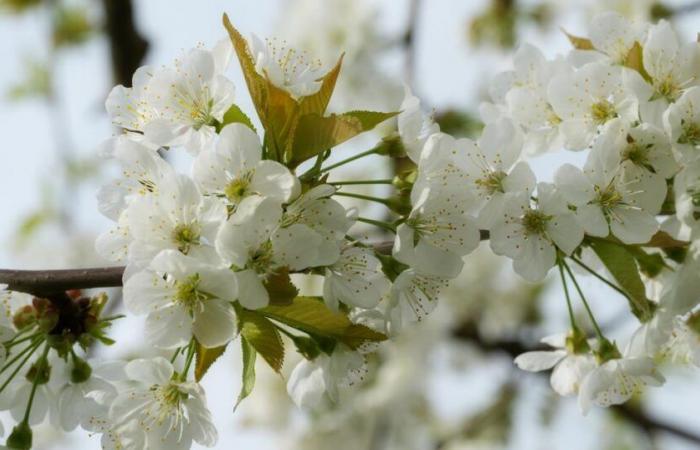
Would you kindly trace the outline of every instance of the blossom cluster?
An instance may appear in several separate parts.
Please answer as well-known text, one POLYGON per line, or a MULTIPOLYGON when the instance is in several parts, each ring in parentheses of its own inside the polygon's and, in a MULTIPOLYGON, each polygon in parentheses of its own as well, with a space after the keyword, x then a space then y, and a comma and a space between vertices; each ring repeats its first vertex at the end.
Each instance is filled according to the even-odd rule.
POLYGON ((105 105, 119 133, 104 144, 102 153, 120 167, 120 176, 100 189, 99 210, 115 223, 95 242, 99 254, 124 267, 123 298, 129 314, 145 316, 144 342, 173 356, 89 364, 77 354, 96 340, 109 345, 105 330, 114 317, 101 318, 104 297, 39 298, 13 306, 0 325, 4 353, 0 375, 19 362, 0 390, 13 383, 13 397, 8 405, 19 422, 7 443, 12 448, 25 448, 30 426, 43 420, 49 409, 67 431, 78 426, 102 435, 103 448, 174 449, 216 445, 217 435, 200 380, 232 341, 240 340, 243 358, 241 401, 253 390, 256 355, 280 373, 286 346, 294 346, 303 358, 288 377, 288 394, 298 406, 311 409, 340 399, 340 391, 364 379, 368 356, 382 342, 433 311, 442 290, 463 270, 463 259, 486 239, 493 253, 511 258, 514 271, 530 282, 541 282, 553 268, 559 273, 571 324, 570 331, 542 340, 554 350, 527 352, 516 359, 517 366, 532 371, 552 369, 552 386, 560 395, 578 395, 581 410, 625 402, 644 387, 664 382, 657 364, 664 359, 700 364, 700 313, 698 309, 700 202, 700 45, 682 42, 668 23, 635 24, 612 12, 594 18, 587 38, 568 36, 575 48, 551 61, 533 46, 523 45, 515 55, 514 70, 497 76, 481 112, 486 125, 477 140, 443 134, 408 88, 397 112, 355 111, 331 114, 326 111, 341 69, 342 58, 332 68, 277 40, 244 39, 225 17, 229 37, 210 49, 199 47, 187 51, 169 65, 137 69, 131 87, 116 86, 105 105), (641 324, 623 351, 604 334, 576 278, 586 272, 615 290, 641 324), (336 169, 371 154, 407 159, 409 168, 392 179, 341 180, 336 169), (552 172, 552 182, 538 181, 527 159, 553 151, 586 152, 583 168, 566 163, 552 172), (340 144, 393 118, 397 128, 368 150, 341 160, 333 150, 340 144), (225 76, 235 52, 260 123, 257 127, 238 105, 233 82, 225 76), (386 206, 386 217, 365 218, 363 208, 347 207, 347 197, 386 206), (351 191, 362 184, 389 185, 394 192, 386 199, 351 191), (573 313, 571 294, 574 290, 587 311, 586 324, 573 313), (300 294, 304 280, 322 278, 317 295, 300 294), (20 376, 16 376, 39 348, 43 353, 20 376))

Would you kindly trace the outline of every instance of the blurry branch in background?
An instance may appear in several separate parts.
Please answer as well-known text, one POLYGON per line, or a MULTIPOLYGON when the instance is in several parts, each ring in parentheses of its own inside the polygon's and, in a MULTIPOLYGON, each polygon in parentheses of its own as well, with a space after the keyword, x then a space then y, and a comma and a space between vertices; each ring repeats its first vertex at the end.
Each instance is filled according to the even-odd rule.
POLYGON ((653 20, 663 19, 667 19, 673 16, 681 16, 687 14, 696 12, 700 10, 700 1, 695 1, 677 6, 670 6, 663 2, 659 2, 655 3, 651 6, 650 15, 653 20))
POLYGON ((553 12, 550 5, 545 2, 533 5, 525 5, 515 0, 491 0, 483 12, 479 14, 468 22, 468 34, 469 40, 474 46, 489 45, 505 49, 514 47, 518 39, 518 27, 520 23, 532 22, 541 27, 545 26, 551 22, 553 12))
MULTIPOLYGON (((700 434, 652 417, 638 407, 631 403, 611 407, 610 411, 617 416, 647 435, 651 439, 659 433, 666 433, 693 443, 700 445, 700 434)), ((479 349, 488 353, 501 353, 512 359, 523 353, 543 349, 537 346, 524 343, 517 339, 505 339, 493 340, 485 339, 478 330, 477 324, 468 322, 462 324, 453 330, 453 338, 475 345, 479 349)), ((544 376, 549 376, 549 372, 537 372, 544 376)))
POLYGON ((416 35, 420 10, 421 4, 421 0, 409 0, 409 6, 407 26, 402 41, 405 53, 404 70, 405 81, 412 90, 415 90, 415 80, 416 58, 416 35))
POLYGON ((149 44, 136 28, 134 17, 133 6, 131 0, 103 0, 105 23, 105 30, 110 46, 113 73, 115 83, 130 86, 132 75, 141 64, 148 50, 149 44))

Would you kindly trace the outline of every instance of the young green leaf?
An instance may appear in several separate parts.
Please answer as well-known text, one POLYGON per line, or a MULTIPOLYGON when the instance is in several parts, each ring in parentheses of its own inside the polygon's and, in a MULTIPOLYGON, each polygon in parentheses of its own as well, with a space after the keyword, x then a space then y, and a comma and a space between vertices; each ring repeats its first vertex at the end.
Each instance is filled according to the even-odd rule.
POLYGON ((342 114, 335 114, 324 117, 315 113, 305 115, 300 118, 296 127, 290 155, 286 155, 286 159, 291 167, 295 167, 304 161, 316 156, 323 151, 336 146, 362 133, 372 129, 382 122, 398 114, 397 112, 389 112, 354 111, 342 114))
POLYGON ((212 364, 225 352, 227 345, 213 348, 207 348, 203 346, 198 342, 196 342, 195 353, 195 379, 198 383, 202 379, 212 364))
POLYGON ((386 336, 365 326, 352 323, 348 317, 341 313, 329 309, 319 297, 296 297, 291 305, 281 306, 271 305, 257 311, 267 317, 312 335, 334 339, 354 349, 368 342, 378 342, 386 340, 386 336))
POLYGON ((217 128, 217 132, 227 125, 234 123, 240 123, 245 125, 249 127, 252 131, 257 132, 251 120, 237 105, 233 104, 229 109, 224 115, 222 121, 217 128))
POLYGON ((561 30, 566 36, 574 48, 581 50, 593 50, 595 49, 590 39, 576 36, 569 33, 561 27, 561 30))
POLYGON ((624 62, 624 65, 636 71, 647 81, 651 81, 651 78, 647 72, 644 67, 643 60, 643 51, 642 47, 639 42, 635 42, 633 46, 630 50, 624 62))
POLYGON ((625 247, 603 239, 591 239, 590 243, 591 247, 621 287, 628 295, 628 299, 632 312, 643 322, 650 320, 653 316, 655 305, 646 297, 645 287, 641 279, 637 265, 634 257, 625 247))
POLYGON ((333 69, 322 78, 322 83, 319 91, 300 100, 300 115, 315 113, 321 115, 325 113, 335 87, 342 65, 344 55, 341 56, 333 69))
POLYGON ((241 337, 243 370, 242 371, 242 384, 240 393, 234 408, 234 412, 243 400, 249 396, 253 389, 255 384, 255 371, 256 351, 252 344, 247 341, 244 337, 241 337))
POLYGON ((291 280, 288 272, 285 268, 270 276, 268 276, 264 284, 265 288, 269 295, 271 305, 289 305, 298 294, 298 290, 291 280))
POLYGON ((279 332, 274 324, 263 316, 253 311, 245 310, 241 308, 238 312, 240 324, 241 335, 257 352, 268 364, 272 369, 279 373, 283 365, 285 352, 284 345, 279 332))

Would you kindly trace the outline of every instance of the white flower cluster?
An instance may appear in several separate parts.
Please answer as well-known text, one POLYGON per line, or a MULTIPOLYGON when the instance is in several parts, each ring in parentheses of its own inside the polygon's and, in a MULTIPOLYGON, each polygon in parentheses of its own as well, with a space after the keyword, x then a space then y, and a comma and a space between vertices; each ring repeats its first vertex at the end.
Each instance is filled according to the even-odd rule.
POLYGON ((217 437, 199 380, 231 341, 238 338, 243 348, 243 399, 253 388, 255 356, 260 355, 276 372, 281 370, 285 343, 294 345, 305 358, 289 376, 288 391, 295 403, 308 409, 339 398, 340 389, 364 378, 367 356, 379 343, 432 311, 444 287, 463 270, 463 258, 488 237, 492 252, 512 258, 514 270, 528 281, 538 282, 557 266, 570 315, 571 332, 543 340, 556 350, 525 353, 515 361, 523 369, 535 371, 553 368, 552 385, 562 395, 578 394, 582 409, 624 402, 646 385, 659 385, 658 357, 700 364, 700 313, 697 309, 700 276, 700 84, 697 79, 700 49, 697 43, 682 44, 667 22, 640 27, 611 12, 594 18, 589 39, 569 36, 576 49, 552 61, 527 44, 516 53, 514 70, 498 76, 492 87, 492 101, 481 108, 486 125, 477 141, 449 137, 422 111, 418 100, 408 91, 398 114, 363 111, 326 115, 341 63, 327 72, 300 52, 270 40, 244 40, 225 18, 230 37, 211 50, 194 48, 168 66, 138 69, 130 89, 119 85, 108 95, 107 110, 122 133, 105 144, 103 152, 121 166, 121 176, 99 191, 99 208, 115 225, 96 240, 99 254, 124 265, 124 301, 130 314, 144 315, 147 344, 174 352, 172 359, 137 360, 94 371, 72 349, 88 335, 106 343, 100 302, 64 298, 37 302, 14 313, 5 347, 11 351, 3 371, 41 346, 43 353, 24 377, 7 379, 18 384, 11 407, 21 408, 11 441, 26 439, 27 427, 43 418, 40 398, 59 378, 50 376, 52 366, 66 365, 72 375, 58 402, 68 410, 66 429, 80 425, 103 436, 103 448, 173 449, 215 445, 217 437), (591 273, 617 291, 642 324, 622 353, 599 326, 569 264, 591 273), (415 168, 390 180, 334 180, 335 168, 373 154, 409 157, 415 168), (398 132, 383 138, 376 147, 330 165, 333 147, 397 115, 398 132), (553 183, 538 182, 525 157, 555 150, 587 151, 584 168, 565 163, 554 172, 553 183), (234 87, 224 74, 235 50, 264 133, 261 137, 250 120, 234 103, 234 87), (337 200, 343 195, 383 204, 393 212, 388 220, 366 218, 337 200), (347 192, 359 184, 393 184, 396 194, 387 199, 347 192), (590 338, 576 321, 570 293, 575 291, 584 305, 595 336, 590 338), (315 296, 300 295, 296 283, 310 276, 323 277, 322 292, 315 296), (169 159, 182 149, 192 157, 188 173, 180 173, 169 159), (370 242, 356 228, 358 222, 375 226, 382 237, 370 242))
MULTIPOLYGON (((121 165, 121 176, 99 191, 99 209, 116 224, 97 239, 98 252, 113 261, 125 263, 124 300, 130 313, 146 315, 146 341, 153 346, 191 355, 180 373, 163 360, 132 362, 126 366, 127 378, 146 384, 145 389, 121 382, 116 399, 106 413, 92 418, 93 429, 104 433, 103 443, 128 448, 189 448, 191 442, 212 446, 215 441, 201 386, 187 378, 193 348, 220 349, 241 334, 251 313, 274 320, 269 323, 291 338, 305 358, 289 376, 289 394, 298 405, 311 409, 325 400, 338 400, 338 389, 363 379, 366 355, 385 334, 396 334, 405 323, 421 319, 434 308, 441 289, 460 272, 463 257, 477 246, 481 238, 470 205, 475 204, 466 188, 439 180, 452 163, 441 156, 419 156, 429 136, 436 152, 451 144, 434 135, 438 128, 420 112, 418 101, 409 94, 399 118, 399 136, 385 139, 372 153, 383 153, 387 147, 405 148, 419 165, 417 182, 404 202, 410 211, 396 223, 365 219, 335 200, 344 183, 328 183, 320 154, 316 164, 303 173, 283 158, 276 158, 269 139, 271 125, 261 116, 267 137, 263 143, 251 123, 234 104, 232 83, 223 76, 232 51, 227 40, 211 50, 192 49, 170 67, 138 69, 131 88, 116 86, 106 102, 114 123, 125 131, 105 144, 104 153, 121 165), (320 303, 332 319, 346 318, 349 336, 341 336, 327 348, 328 339, 317 336, 313 330, 334 324, 314 324, 314 317, 295 316, 293 322, 285 321, 287 298, 280 298, 280 291, 298 292, 289 276, 322 275, 324 279, 320 303), (394 242, 363 242, 353 227, 360 219, 375 224, 385 236, 388 228, 399 236, 394 242), (193 157, 189 174, 179 173, 166 157, 182 148, 193 157), (310 338, 290 333, 290 329, 309 333, 310 338), (240 112, 235 120, 228 119, 228 112, 240 112)), ((272 92, 284 91, 287 101, 300 104, 322 92, 320 65, 276 41, 253 39, 245 48, 256 73, 272 92)), ((499 142, 484 142, 495 155, 499 142)))
POLYGON ((663 359, 698 363, 698 287, 697 252, 700 174, 698 170, 700 110, 700 45, 696 42, 683 43, 668 22, 662 21, 655 25, 633 23, 613 12, 594 17, 587 38, 568 36, 575 48, 566 55, 548 61, 537 48, 523 44, 514 57, 514 70, 497 76, 490 90, 492 101, 481 106, 482 115, 487 123, 483 136, 496 135, 502 142, 499 148, 500 166, 484 164, 486 176, 476 182, 476 192, 495 191, 488 200, 497 204, 480 212, 479 223, 491 231, 491 250, 512 258, 514 270, 528 280, 539 281, 557 264, 570 310, 569 282, 573 284, 588 312, 597 337, 588 340, 571 313, 571 331, 542 341, 556 350, 529 352, 517 358, 515 363, 524 370, 537 371, 552 369, 552 388, 563 396, 578 394, 580 407, 586 413, 592 404, 603 406, 625 402, 647 385, 658 386, 664 381, 656 365, 663 359), (598 277, 625 297, 642 324, 623 352, 603 335, 567 261, 598 277), (553 183, 537 183, 527 167, 514 166, 521 144, 512 145, 512 135, 521 135, 523 152, 529 156, 560 150, 588 152, 583 169, 567 163, 553 171, 553 183), (606 268, 612 280, 590 266, 606 268))

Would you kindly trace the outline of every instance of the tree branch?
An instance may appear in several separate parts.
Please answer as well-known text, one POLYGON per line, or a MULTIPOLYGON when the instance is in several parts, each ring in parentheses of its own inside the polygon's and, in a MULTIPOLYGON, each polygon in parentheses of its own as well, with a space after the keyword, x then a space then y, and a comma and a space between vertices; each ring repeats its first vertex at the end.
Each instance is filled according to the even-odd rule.
MULTIPOLYGON (((86 289, 104 287, 122 287, 123 266, 110 267, 54 270, 24 270, 0 269, 0 284, 6 284, 8 290, 26 293, 37 296, 45 296, 76 289, 86 289)), ((391 254, 393 244, 392 240, 373 244, 373 249, 382 254, 391 254)), ((481 240, 487 240, 489 236, 488 230, 480 230, 481 240)))
POLYGON ((55 270, 22 270, 0 269, 0 284, 7 284, 7 289, 42 297, 75 289, 83 289, 103 287, 118 287, 122 285, 122 277, 125 267, 118 267, 55 270))

